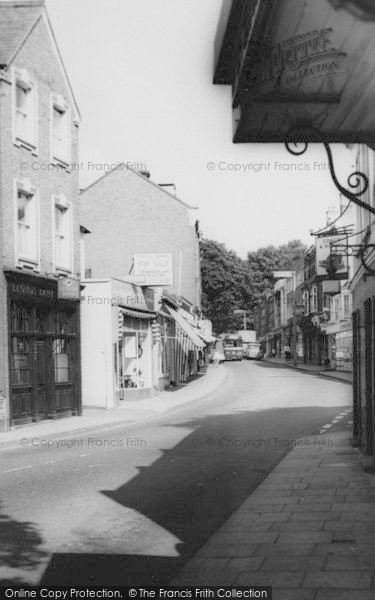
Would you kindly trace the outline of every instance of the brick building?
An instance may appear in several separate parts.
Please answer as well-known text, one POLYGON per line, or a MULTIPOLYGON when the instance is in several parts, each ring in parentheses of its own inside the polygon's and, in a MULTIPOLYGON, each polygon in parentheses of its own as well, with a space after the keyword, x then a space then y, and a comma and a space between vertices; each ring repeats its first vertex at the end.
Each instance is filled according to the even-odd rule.
POLYGON ((121 277, 132 272, 134 255, 145 253, 171 253, 173 261, 173 284, 168 287, 168 292, 184 298, 196 309, 200 309, 200 287, 199 242, 196 231, 190 220, 192 207, 150 180, 147 176, 132 170, 123 163, 92 184, 81 193, 81 221, 91 232, 86 241, 86 264, 93 278, 106 277, 109 269, 112 276, 121 277))
POLYGON ((79 192, 78 173, 70 168, 78 158, 78 135, 79 113, 43 2, 0 2, 0 389, 1 427, 51 417, 68 412, 76 414, 80 411, 79 343, 79 313, 73 292, 79 297, 77 282, 79 270, 79 192), (59 278, 64 278, 63 284, 58 284, 59 278), (67 276, 71 285, 66 287, 67 276))
MULTIPOLYGON (((197 366, 205 343, 199 335, 197 329, 201 308, 201 294, 198 226, 190 220, 192 208, 167 190, 151 181, 148 173, 133 171, 124 164, 120 164, 81 192, 81 220, 90 231, 85 248, 87 270, 84 284, 88 290, 107 281, 117 280, 116 286, 133 284, 133 289, 118 301, 114 298, 120 324, 120 333, 111 339, 111 345, 104 346, 104 336, 98 337, 92 324, 93 305, 85 301, 82 305, 83 396, 85 405, 104 403, 103 395, 96 399, 91 374, 103 355, 109 355, 106 377, 113 382, 105 406, 115 405, 120 401, 153 395, 155 388, 161 389, 170 383, 187 382, 197 371, 197 366), (149 283, 147 279, 143 282, 137 268, 148 263, 153 257, 162 257, 159 267, 168 269, 168 281, 149 283), (132 298, 142 297, 154 289, 154 304, 147 309, 143 302, 131 302, 132 298), (158 335, 152 335, 152 328, 157 325, 158 335)), ((161 275, 156 265, 153 277, 161 275)))

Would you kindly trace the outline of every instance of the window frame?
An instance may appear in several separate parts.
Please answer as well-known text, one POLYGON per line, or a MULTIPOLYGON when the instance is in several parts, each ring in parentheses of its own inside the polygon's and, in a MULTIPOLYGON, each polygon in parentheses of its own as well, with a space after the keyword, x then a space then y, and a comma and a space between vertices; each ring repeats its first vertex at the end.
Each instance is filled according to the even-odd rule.
POLYGON ((72 114, 70 105, 66 98, 60 94, 52 92, 50 95, 50 159, 52 164, 56 164, 64 168, 68 171, 70 171, 71 158, 72 154, 72 150, 71 146, 72 142, 72 114), (67 137, 66 142, 67 156, 59 156, 56 147, 55 149, 54 128, 54 112, 56 108, 65 114, 67 119, 66 126, 66 135, 67 137))
POLYGON ((314 312, 312 313, 318 312, 318 288, 316 284, 314 284, 311 289, 310 298, 310 312, 314 312))
POLYGON ((40 222, 39 199, 39 193, 37 188, 30 184, 29 180, 14 179, 14 237, 15 259, 16 266, 20 266, 29 268, 33 267, 35 271, 40 271, 40 222), (35 203, 35 258, 20 255, 19 232, 18 205, 18 196, 20 191, 23 191, 30 195, 35 203))
POLYGON ((51 201, 52 223, 52 252, 53 254, 52 259, 53 269, 55 273, 69 274, 73 273, 73 206, 72 202, 67 200, 63 194, 59 195, 53 194, 51 201), (69 232, 69 242, 67 246, 69 250, 69 259, 65 265, 59 265, 57 262, 57 253, 56 236, 57 232, 56 227, 56 208, 57 206, 65 208, 68 214, 69 232))
POLYGON ((38 155, 38 89, 36 81, 31 77, 26 69, 14 67, 12 69, 12 85, 13 89, 12 98, 12 124, 13 142, 16 146, 25 148, 31 151, 33 155, 38 155), (24 84, 24 88, 28 85, 33 92, 33 109, 31 117, 33 121, 33 126, 32 139, 27 139, 27 136, 18 135, 17 126, 18 119, 17 116, 17 87, 23 87, 18 84, 24 84))
POLYGON ((351 318, 351 294, 347 293, 349 294, 343 294, 342 313, 343 320, 346 320, 351 318), (346 303, 347 301, 347 306, 345 305, 346 303))

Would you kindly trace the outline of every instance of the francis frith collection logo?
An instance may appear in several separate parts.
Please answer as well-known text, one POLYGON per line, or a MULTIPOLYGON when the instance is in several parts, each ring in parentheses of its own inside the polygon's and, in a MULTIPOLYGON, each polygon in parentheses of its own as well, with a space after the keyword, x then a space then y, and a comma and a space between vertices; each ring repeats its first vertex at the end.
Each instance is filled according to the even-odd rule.
POLYGON ((247 75, 247 84, 251 88, 275 81, 280 88, 291 88, 299 86, 303 81, 343 72, 343 60, 348 56, 345 52, 336 49, 332 42, 332 36, 335 31, 331 28, 324 28, 300 34, 277 43, 267 40, 263 40, 252 46, 248 55, 246 71, 247 75))

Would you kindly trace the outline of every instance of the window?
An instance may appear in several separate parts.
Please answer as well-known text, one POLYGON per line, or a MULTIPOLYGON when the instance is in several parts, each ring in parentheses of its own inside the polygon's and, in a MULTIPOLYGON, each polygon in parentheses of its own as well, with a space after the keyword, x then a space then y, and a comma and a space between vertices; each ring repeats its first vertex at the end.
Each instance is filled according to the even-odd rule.
POLYGON ((337 323, 340 319, 340 297, 335 297, 334 300, 334 319, 337 323))
POLYGON ((70 341, 63 338, 57 338, 53 340, 53 353, 55 369, 55 383, 67 383, 71 381, 71 361, 70 359, 71 351, 69 347, 70 341))
POLYGON ((29 77, 25 70, 16 70, 14 73, 14 107, 15 119, 14 134, 17 142, 25 144, 29 147, 36 149, 37 116, 36 111, 36 84, 29 77))
POLYGON ((52 95, 52 158, 65 164, 70 163, 70 111, 67 102, 60 96, 52 95))
POLYGON ((29 182, 22 183, 18 181, 16 191, 16 208, 17 230, 16 248, 17 260, 23 262, 27 262, 38 263, 38 227, 36 190, 30 187, 29 182))
POLYGON ((59 269, 71 271, 71 258, 72 254, 71 249, 71 228, 72 221, 71 216, 71 206, 63 195, 61 196, 53 198, 54 222, 54 232, 55 248, 54 264, 56 269, 59 269))
POLYGON ((304 291, 303 294, 304 313, 306 315, 308 315, 310 311, 309 300, 309 293, 308 291, 304 291))
POLYGON ((32 366, 30 346, 30 339, 16 336, 12 336, 11 341, 11 345, 10 368, 12 385, 27 385, 31 384, 32 378, 32 366))
POLYGON ((318 308, 318 294, 317 287, 318 286, 314 285, 311 290, 311 312, 317 312, 318 308))
POLYGON ((351 298, 349 294, 345 294, 343 297, 343 318, 346 319, 350 318, 351 314, 351 304, 350 300, 351 298))

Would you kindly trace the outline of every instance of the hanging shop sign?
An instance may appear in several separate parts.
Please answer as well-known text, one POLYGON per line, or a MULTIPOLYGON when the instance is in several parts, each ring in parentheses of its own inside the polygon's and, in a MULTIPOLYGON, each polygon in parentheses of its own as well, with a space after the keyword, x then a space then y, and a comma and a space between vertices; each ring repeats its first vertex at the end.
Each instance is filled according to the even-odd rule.
POLYGON ((134 275, 142 278, 146 285, 151 286, 168 286, 173 285, 173 263, 172 254, 167 253, 165 254, 138 254, 134 255, 134 275))
POLYGON ((322 293, 325 294, 332 294, 332 295, 336 294, 340 292, 340 281, 338 280, 324 280, 322 283, 322 293))
POLYGON ((256 3, 252 0, 246 0, 242 3, 233 2, 229 14, 224 12, 218 30, 216 49, 215 83, 232 85, 234 142, 298 141, 317 142, 323 140, 341 142, 375 143, 375 115, 371 108, 375 102, 375 10, 373 0, 306 0, 300 3, 293 0, 272 0, 256 3))
POLYGON ((333 244, 341 242, 344 236, 334 235, 327 235, 316 238, 316 275, 328 278, 329 273, 332 280, 332 274, 334 274, 334 279, 343 280, 348 279, 348 261, 346 256, 332 253, 333 244))

